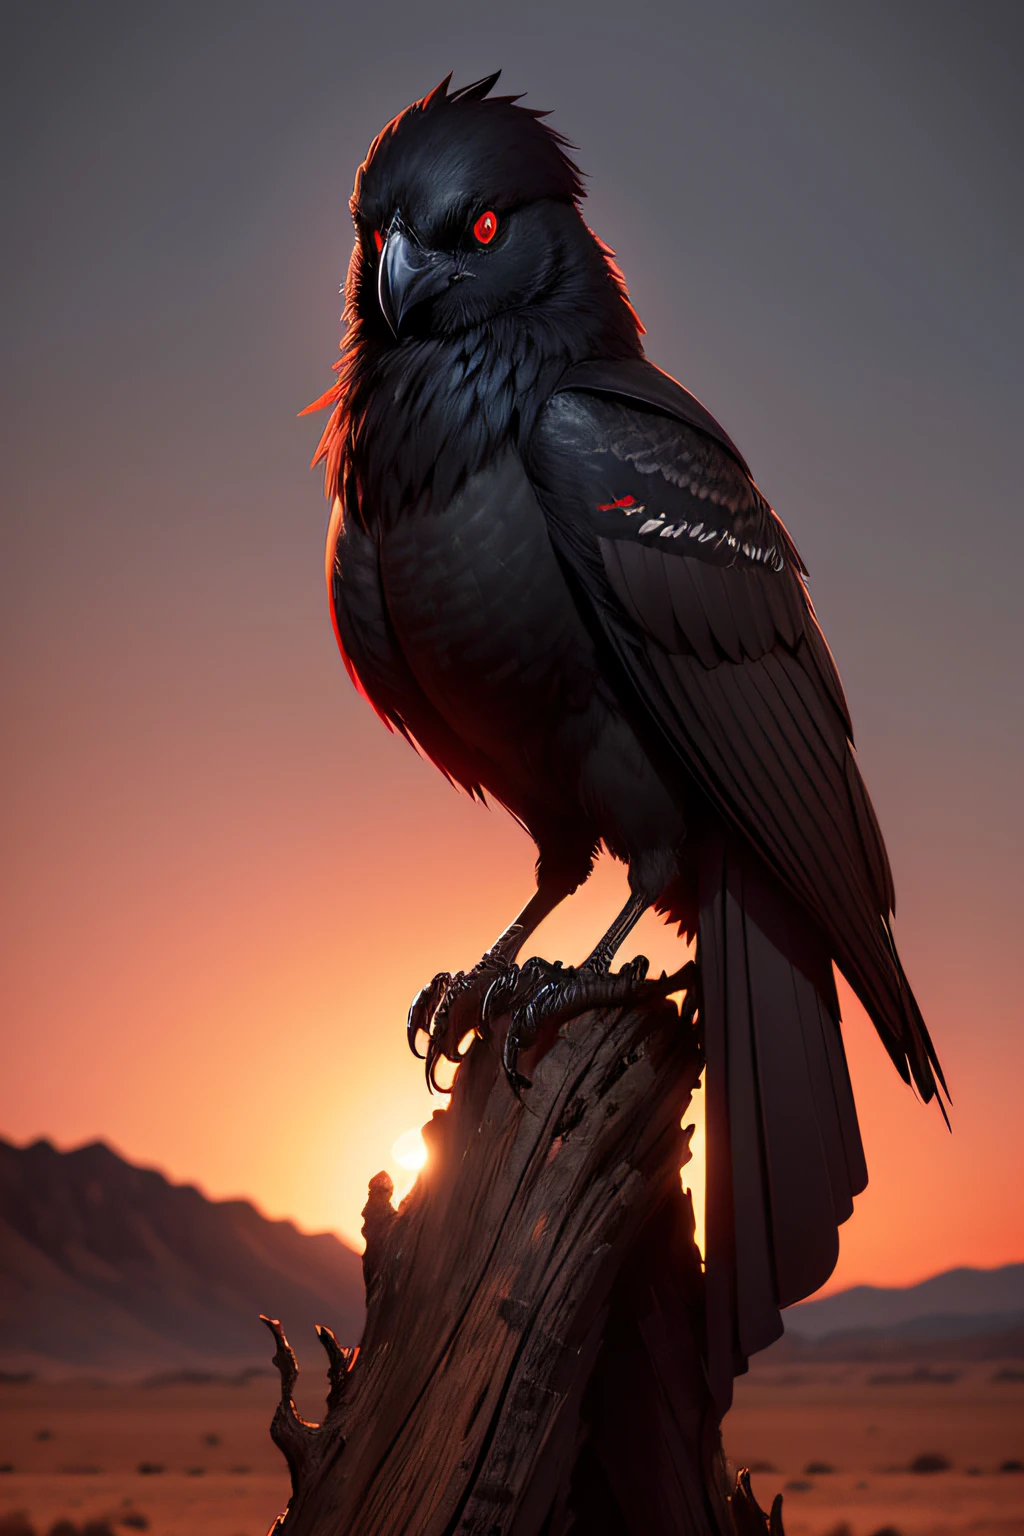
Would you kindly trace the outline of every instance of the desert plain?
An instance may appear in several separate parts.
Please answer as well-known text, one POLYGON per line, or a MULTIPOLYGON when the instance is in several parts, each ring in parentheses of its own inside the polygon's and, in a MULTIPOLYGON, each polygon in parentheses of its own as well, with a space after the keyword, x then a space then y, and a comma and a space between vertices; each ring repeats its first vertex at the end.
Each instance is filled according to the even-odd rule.
MULTIPOLYGON (((782 1491, 786 1536, 967 1536, 1024 1536, 1024 1370, 1004 1361, 926 1367, 774 1362, 770 1354, 737 1384, 736 1402, 723 1427, 726 1454, 733 1468, 748 1465, 762 1506, 782 1491), (912 1464, 946 1466, 944 1470, 911 1471, 912 1464)), ((265 1536, 287 1501, 289 1486, 283 1461, 268 1437, 277 1380, 268 1375, 249 1377, 240 1384, 169 1382, 160 1385, 90 1382, 4 1382, 0 1393, 0 1534, 46 1536, 63 1519, 79 1532, 104 1518, 115 1536, 146 1529, 154 1536, 265 1536)), ((310 1419, 318 1416, 319 1373, 300 1378, 299 1410, 310 1419)))

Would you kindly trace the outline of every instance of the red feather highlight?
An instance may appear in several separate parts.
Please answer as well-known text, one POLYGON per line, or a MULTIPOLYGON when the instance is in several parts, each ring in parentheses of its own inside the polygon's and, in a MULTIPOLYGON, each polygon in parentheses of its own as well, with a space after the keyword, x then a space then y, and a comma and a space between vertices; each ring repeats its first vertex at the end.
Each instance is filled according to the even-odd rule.
POLYGON ((325 572, 332 627, 341 657, 349 677, 357 692, 373 707, 375 712, 389 730, 394 731, 394 724, 376 704, 367 691, 350 656, 347 652, 339 628, 333 598, 333 581, 335 550, 344 519, 343 505, 340 497, 335 497, 328 526, 325 557, 325 572))
POLYGON ((588 227, 589 232, 603 255, 607 268, 620 297, 632 317, 639 335, 646 335, 646 329, 631 302, 629 298, 626 280, 622 271, 616 262, 614 250, 603 241, 588 227))
MULTIPOLYGON (((314 468, 321 460, 325 460, 325 496, 330 500, 336 496, 344 442, 347 418, 344 402, 346 391, 346 381, 340 377, 325 393, 297 414, 303 416, 328 407, 335 407, 325 426, 310 465, 314 468)), ((336 371, 341 370, 346 362, 343 357, 334 366, 336 371)))

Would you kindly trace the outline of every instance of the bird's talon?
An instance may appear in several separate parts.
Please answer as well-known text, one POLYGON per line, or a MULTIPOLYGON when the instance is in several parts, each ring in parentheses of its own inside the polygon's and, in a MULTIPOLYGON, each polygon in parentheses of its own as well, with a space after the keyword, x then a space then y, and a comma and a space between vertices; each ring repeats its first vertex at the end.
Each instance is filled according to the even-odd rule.
POLYGON ((450 973, 442 972, 435 976, 417 995, 409 1009, 407 1024, 407 1036, 410 1049, 415 1056, 421 1057, 416 1041, 421 1033, 430 1038, 432 1031, 432 1022, 438 1006, 452 980, 450 973))
POLYGON ((640 954, 616 972, 599 969, 597 965, 572 968, 535 958, 525 961, 511 987, 499 995, 511 1017, 502 1057, 506 1077, 517 1098, 530 1083, 517 1069, 520 1054, 535 1044, 545 1030, 559 1025, 593 1008, 628 1006, 635 997, 655 998, 686 985, 692 990, 692 969, 648 982, 649 960, 640 954))
POLYGON ((438 1065, 444 1054, 437 1042, 435 1037, 431 1035, 427 1048, 425 1059, 425 1073, 428 1089, 432 1092, 445 1092, 443 1086, 438 1082, 436 1074, 438 1065))
POLYGON ((523 1029, 520 1021, 514 1018, 511 1022, 505 1039, 502 1056, 502 1063, 506 1078, 516 1098, 521 1101, 523 1091, 532 1086, 531 1080, 518 1071, 518 1060, 523 1043, 522 1039, 523 1029))
POLYGON ((414 1055, 421 1056, 417 1044, 420 1034, 427 1036, 425 1071, 428 1085, 432 1090, 445 1091, 437 1081, 436 1071, 441 1057, 458 1065, 466 1052, 459 1047, 467 1035, 480 1034, 485 1025, 496 1012, 500 999, 518 985, 519 973, 515 966, 507 968, 489 952, 470 972, 441 972, 420 991, 410 1008, 407 1029, 410 1047, 414 1055))
POLYGON ((517 965, 513 964, 498 972, 488 987, 484 997, 481 1009, 481 1023, 487 1026, 500 1014, 504 998, 513 996, 519 984, 521 973, 517 965))

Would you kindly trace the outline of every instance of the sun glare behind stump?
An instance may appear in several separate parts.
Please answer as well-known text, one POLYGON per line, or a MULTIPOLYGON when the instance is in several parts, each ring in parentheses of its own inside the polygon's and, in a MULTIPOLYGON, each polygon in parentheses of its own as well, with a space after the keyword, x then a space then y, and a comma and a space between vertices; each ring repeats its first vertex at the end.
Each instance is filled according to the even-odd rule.
POLYGON ((400 1167, 410 1171, 417 1172, 426 1164, 428 1153, 419 1128, 414 1128, 404 1132, 397 1138, 392 1147, 392 1155, 400 1167))

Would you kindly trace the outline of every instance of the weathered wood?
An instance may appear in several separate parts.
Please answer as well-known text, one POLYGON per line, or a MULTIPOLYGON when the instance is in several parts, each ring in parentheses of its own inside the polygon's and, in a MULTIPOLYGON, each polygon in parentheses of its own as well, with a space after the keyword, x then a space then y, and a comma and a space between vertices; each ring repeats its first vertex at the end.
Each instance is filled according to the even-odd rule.
POLYGON ((702 1279, 689 1199, 680 1189, 679 1170, 690 1154, 680 1123, 702 1068, 697 1033, 669 1001, 652 1000, 629 1009, 591 1013, 567 1022, 533 1069, 533 1085, 518 1103, 501 1072, 496 1045, 479 1040, 460 1067, 450 1105, 424 1128, 430 1160, 397 1213, 386 1174, 373 1179, 364 1218, 367 1319, 359 1352, 342 1352, 329 1334, 331 1401, 320 1427, 300 1421, 291 1400, 295 1358, 275 1323, 283 1391, 272 1432, 289 1461, 295 1491, 276 1529, 284 1536, 552 1536, 623 1531, 645 1536, 718 1536, 731 1525, 717 1425, 704 1371, 702 1279))

